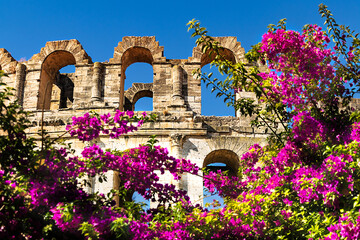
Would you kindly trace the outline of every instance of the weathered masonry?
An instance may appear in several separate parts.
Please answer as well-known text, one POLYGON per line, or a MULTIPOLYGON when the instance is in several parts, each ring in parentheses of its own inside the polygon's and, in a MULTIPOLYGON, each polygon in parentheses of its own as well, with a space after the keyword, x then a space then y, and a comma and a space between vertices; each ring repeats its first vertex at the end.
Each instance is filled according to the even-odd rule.
MULTIPOLYGON (((126 110, 134 110, 135 102, 144 97, 151 97, 153 101, 153 112, 159 116, 158 122, 148 123, 139 131, 122 137, 116 140, 100 136, 96 141, 101 147, 122 150, 137 146, 147 141, 150 135, 156 135, 160 145, 169 149, 170 153, 175 157, 190 159, 201 167, 207 166, 214 163, 223 163, 231 171, 236 172, 239 164, 239 159, 252 143, 264 143, 265 135, 257 129, 251 129, 248 118, 205 116, 201 115, 201 81, 192 74, 193 70, 201 68, 213 60, 206 54, 202 53, 200 47, 194 47, 192 56, 187 59, 168 59, 163 55, 164 49, 153 37, 124 37, 115 49, 113 57, 107 62, 93 62, 77 40, 70 40, 47 42, 44 48, 29 60, 24 62, 17 62, 6 49, 0 49, 0 68, 9 74, 5 79, 8 84, 16 89, 16 96, 23 108, 31 112, 31 118, 32 126, 28 132, 36 138, 42 123, 42 112, 44 112, 44 128, 53 138, 64 132, 66 124, 70 122, 72 116, 81 115, 91 110, 101 113, 112 112, 121 106, 126 110), (137 62, 149 63, 153 69, 153 76, 152 83, 133 83, 130 88, 124 89, 126 78, 125 72, 130 65, 137 62), (61 74, 58 70, 68 65, 75 65, 75 73, 61 74)), ((179 187, 187 190, 193 201, 202 202, 203 190, 203 182, 201 177, 189 175, 184 175, 180 182, 173 182, 179 187)), ((223 52, 227 59, 234 62, 244 61, 244 50, 235 37, 220 37, 216 38, 224 48, 223 52)), ((109 173, 108 179, 113 180, 106 183, 99 183, 95 181, 90 191, 108 192, 116 183, 116 177, 109 173)), ((85 144, 69 136, 64 136, 68 141, 73 142, 73 147, 79 151, 85 144)), ((171 177, 165 174, 161 180, 171 183, 171 177)), ((250 97, 250 93, 243 93, 237 97, 250 97)))

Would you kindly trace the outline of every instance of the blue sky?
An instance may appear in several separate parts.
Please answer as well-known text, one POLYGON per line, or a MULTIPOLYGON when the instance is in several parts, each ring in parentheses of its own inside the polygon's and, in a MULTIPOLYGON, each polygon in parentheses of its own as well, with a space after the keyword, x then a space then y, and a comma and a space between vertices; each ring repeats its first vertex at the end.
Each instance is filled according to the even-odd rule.
MULTIPOLYGON (((193 18, 200 20, 212 36, 236 36, 246 51, 253 45, 261 40, 261 36, 266 30, 267 24, 276 23, 283 18, 288 18, 288 28, 298 30, 305 24, 314 23, 321 25, 323 21, 318 13, 318 5, 322 3, 327 4, 340 24, 350 25, 354 30, 360 32, 360 0, 330 0, 326 1, 310 0, 295 1, 281 0, 265 1, 261 0, 255 1, 143 1, 114 1, 110 0, 98 1, 70 1, 66 0, 58 1, 0 0, 1 13, 0 17, 1 27, 0 48, 6 48, 17 61, 23 58, 28 59, 40 51, 47 41, 71 39, 78 39, 88 54, 92 57, 93 61, 104 61, 112 57, 114 49, 123 36, 154 36, 164 48, 165 57, 172 59, 186 59, 191 55, 194 44, 194 40, 187 31, 186 23, 193 18)), ((213 99, 204 93, 203 115, 233 115, 233 110, 229 109, 225 110, 221 100, 213 99)), ((132 80, 145 79, 151 79, 151 66, 144 66, 140 63, 138 67, 145 70, 129 69, 132 80)))

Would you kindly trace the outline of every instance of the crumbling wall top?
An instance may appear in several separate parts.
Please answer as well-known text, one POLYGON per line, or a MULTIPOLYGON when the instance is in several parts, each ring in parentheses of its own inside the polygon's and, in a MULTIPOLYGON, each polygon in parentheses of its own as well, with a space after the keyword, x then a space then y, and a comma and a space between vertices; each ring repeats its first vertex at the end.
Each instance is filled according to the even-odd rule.
POLYGON ((14 73, 16 69, 17 62, 6 49, 2 48, 0 48, 0 69, 6 72, 7 73, 14 73))
MULTIPOLYGON (((213 37, 224 49, 224 50, 223 54, 230 60, 234 62, 244 62, 245 58, 244 59, 245 51, 243 47, 242 47, 240 42, 238 42, 236 37, 213 37)), ((208 54, 204 54, 201 49, 202 47, 201 45, 193 48, 192 57, 189 57, 189 62, 196 62, 201 63, 201 67, 202 67, 214 60, 210 58, 209 59, 208 54)))
POLYGON ((75 59, 77 65, 78 64, 88 64, 92 63, 92 61, 91 57, 87 54, 78 40, 74 39, 70 40, 52 41, 46 43, 45 47, 41 49, 40 53, 33 55, 33 57, 26 63, 29 64, 42 64, 49 55, 55 52, 59 51, 63 51, 71 53, 75 59))
MULTIPOLYGON (((163 55, 164 50, 164 46, 159 46, 159 42, 155 40, 155 36, 136 37, 134 36, 126 36, 128 37, 123 37, 121 42, 119 42, 117 47, 115 47, 114 52, 114 56, 110 59, 109 63, 120 63, 124 64, 124 53, 128 51, 129 49, 134 48, 142 48, 147 50, 150 51, 152 59, 150 59, 140 60, 143 61, 147 62, 151 65, 153 61, 164 61, 165 59, 163 55)), ((126 63, 129 65, 132 63, 126 63)))

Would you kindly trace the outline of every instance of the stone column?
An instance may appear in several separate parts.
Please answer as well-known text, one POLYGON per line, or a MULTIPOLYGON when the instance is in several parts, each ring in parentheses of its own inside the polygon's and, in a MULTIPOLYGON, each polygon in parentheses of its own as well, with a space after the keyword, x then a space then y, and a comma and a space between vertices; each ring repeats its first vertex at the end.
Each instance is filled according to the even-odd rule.
MULTIPOLYGON (((87 193, 91 194, 95 193, 96 176, 94 177, 86 176, 86 175, 80 180, 85 180, 85 179, 91 184, 87 186, 86 185, 86 189, 87 193)), ((84 148, 89 147, 95 144, 97 144, 97 139, 94 139, 90 141, 85 141, 84 144, 84 148)))
POLYGON ((182 158, 182 154, 181 152, 183 141, 185 136, 181 134, 177 133, 173 133, 175 134, 170 134, 170 136, 172 152, 173 157, 178 158, 182 158))
MULTIPOLYGON (((172 156, 176 158, 181 159, 182 157, 182 148, 185 136, 181 134, 177 133, 170 135, 170 140, 172 152, 172 156)), ((181 179, 178 181, 172 183, 179 189, 182 189, 187 190, 187 185, 186 180, 187 178, 186 173, 181 175, 181 179)))
POLYGON ((93 69, 92 86, 91 97, 91 101, 94 103, 99 103, 101 100, 101 90, 100 86, 101 86, 102 66, 103 67, 101 63, 99 62, 95 62, 94 65, 93 69))
POLYGON ((184 105, 185 103, 182 94, 182 87, 184 75, 182 67, 178 65, 175 65, 172 69, 173 90, 172 97, 172 105, 184 105))
POLYGON ((16 97, 20 105, 23 106, 24 90, 26 74, 26 67, 24 64, 20 63, 18 63, 16 67, 16 97))
POLYGON ((119 105, 119 109, 120 111, 124 111, 124 103, 125 103, 124 99, 125 89, 124 90, 125 84, 125 80, 126 78, 125 73, 125 69, 123 69, 123 65, 121 69, 120 82, 120 88, 119 105))

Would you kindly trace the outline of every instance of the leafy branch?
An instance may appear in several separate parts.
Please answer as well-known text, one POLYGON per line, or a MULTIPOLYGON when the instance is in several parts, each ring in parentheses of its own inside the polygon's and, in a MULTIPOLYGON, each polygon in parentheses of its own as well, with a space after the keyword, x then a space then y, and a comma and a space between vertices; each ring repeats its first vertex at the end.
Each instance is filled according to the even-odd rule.
POLYGON ((248 63, 238 62, 240 63, 234 63, 226 58, 224 54, 224 48, 213 38, 207 35, 207 30, 200 26, 200 22, 194 19, 188 23, 189 27, 188 30, 193 30, 192 37, 197 37, 196 44, 201 47, 203 53, 214 59, 210 64, 216 67, 221 74, 227 76, 223 82, 216 78, 212 79, 212 73, 208 74, 202 73, 199 68, 194 74, 201 79, 205 82, 207 87, 212 86, 211 92, 217 92, 216 97, 223 97, 228 106, 232 106, 244 116, 254 116, 252 123, 252 127, 265 127, 265 132, 271 131, 272 135, 276 138, 278 142, 283 144, 285 140, 284 136, 281 131, 289 132, 286 122, 288 118, 285 107, 281 104, 269 101, 267 92, 272 89, 265 85, 262 78, 257 74, 259 73, 258 64, 254 59, 259 59, 258 51, 252 51, 247 55, 248 63), (255 93, 257 101, 250 98, 246 98, 236 99, 236 94, 243 91, 255 93), (279 122, 282 127, 280 132, 278 127, 279 122), (261 104, 256 102, 262 102, 261 104))

